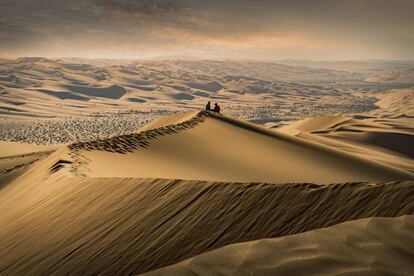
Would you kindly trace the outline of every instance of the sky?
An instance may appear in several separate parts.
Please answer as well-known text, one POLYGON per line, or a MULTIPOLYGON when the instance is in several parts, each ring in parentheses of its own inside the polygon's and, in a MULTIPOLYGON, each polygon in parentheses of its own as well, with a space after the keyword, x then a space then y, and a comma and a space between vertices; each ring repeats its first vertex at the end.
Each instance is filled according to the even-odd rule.
POLYGON ((183 56, 202 58, 275 60, 282 59, 339 60, 366 59, 387 59, 414 60, 414 0, 222 0, 21 0, 0 0, 0 57, 39 56, 52 58, 63 57, 110 58, 141 58, 183 56))

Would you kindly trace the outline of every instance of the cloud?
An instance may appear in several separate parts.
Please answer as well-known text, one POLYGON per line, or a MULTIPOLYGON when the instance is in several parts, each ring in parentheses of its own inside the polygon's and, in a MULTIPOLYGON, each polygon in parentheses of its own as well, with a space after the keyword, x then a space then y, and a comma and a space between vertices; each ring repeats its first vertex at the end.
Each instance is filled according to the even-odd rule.
POLYGON ((127 0, 95 0, 94 3, 99 6, 111 11, 120 11, 129 14, 133 14, 135 13, 147 16, 157 16, 165 14, 172 14, 177 12, 181 10, 184 6, 179 1, 167 0, 156 0, 158 1, 150 0, 133 1, 127 0))
POLYGON ((127 57, 146 57, 154 55, 185 54, 193 54, 209 57, 292 58, 413 58, 414 38, 412 32, 414 20, 410 13, 414 8, 414 2, 409 0, 386 1, 382 0, 293 0, 289 1, 273 0, 208 0, 74 0, 70 1, 60 0, 3 0, 0 16, 0 52, 12 55, 82 56, 127 57))

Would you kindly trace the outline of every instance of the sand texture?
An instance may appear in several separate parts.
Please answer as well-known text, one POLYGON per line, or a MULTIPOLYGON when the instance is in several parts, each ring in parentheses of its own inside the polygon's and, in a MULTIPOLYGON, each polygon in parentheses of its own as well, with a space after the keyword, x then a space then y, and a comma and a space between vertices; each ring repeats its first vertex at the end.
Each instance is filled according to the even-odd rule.
POLYGON ((340 115, 336 116, 324 116, 304 119, 282 127, 272 129, 285 134, 328 146, 345 151, 364 158, 377 161, 394 167, 398 167, 410 172, 414 172, 414 119, 404 116, 380 117, 369 115, 359 115, 349 116, 340 115))
MULTIPOLYGON (((0 195, 0 260, 0 274, 6 275, 15 274, 55 275, 70 274, 118 274, 122 275, 145 272, 178 262, 186 259, 233 243, 286 236, 333 225, 350 220, 377 216, 392 217, 414 213, 414 181, 408 181, 377 184, 361 183, 349 183, 323 186, 314 184, 295 184, 227 183, 171 180, 129 179, 115 178, 75 179, 67 177, 58 172, 46 177, 29 171, 2 188, 0 195)), ((397 234, 394 239, 404 240, 409 247, 410 242, 397 234)))
POLYGON ((266 275, 411 275, 414 270, 413 258, 414 254, 413 247, 409 245, 414 243, 413 235, 414 227, 414 215, 391 218, 373 218, 357 220, 339 224, 334 226, 285 237, 235 244, 197 256, 172 266, 151 272, 145 275, 266 275))

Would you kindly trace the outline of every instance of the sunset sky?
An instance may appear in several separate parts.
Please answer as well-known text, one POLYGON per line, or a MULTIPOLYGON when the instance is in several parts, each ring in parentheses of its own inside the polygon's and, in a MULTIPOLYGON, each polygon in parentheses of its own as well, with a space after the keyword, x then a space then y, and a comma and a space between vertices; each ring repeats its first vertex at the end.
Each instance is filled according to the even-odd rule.
POLYGON ((207 58, 240 58, 272 60, 277 59, 414 59, 414 1, 409 0, 266 0, 72 0, 0 0, 0 57, 32 56, 59 57, 120 58, 144 58, 160 56, 187 56, 207 58))

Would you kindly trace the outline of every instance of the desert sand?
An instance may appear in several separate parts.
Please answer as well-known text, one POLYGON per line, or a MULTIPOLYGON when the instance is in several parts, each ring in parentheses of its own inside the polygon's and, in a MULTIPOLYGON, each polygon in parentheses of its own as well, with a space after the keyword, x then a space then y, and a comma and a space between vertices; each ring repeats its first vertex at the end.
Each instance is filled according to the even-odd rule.
POLYGON ((193 116, 184 122, 181 116, 168 120, 169 127, 161 123, 152 125, 151 129, 133 134, 97 141, 76 143, 69 146, 68 157, 60 157, 66 160, 75 159, 77 163, 82 162, 83 166, 70 172, 76 174, 94 177, 110 177, 116 170, 118 177, 132 177, 220 181, 242 181, 284 183, 298 182, 327 183, 354 181, 388 181, 414 178, 414 175, 394 167, 359 158, 323 145, 275 132, 225 116, 204 112, 192 112, 181 115, 185 118, 193 116))
POLYGON ((145 274, 146 275, 285 275, 359 275, 365 274, 384 275, 410 275, 414 269, 412 258, 412 247, 406 244, 414 243, 412 232, 414 227, 414 216, 403 216, 394 218, 371 218, 352 221, 325 228, 280 238, 262 240, 231 245, 200 255, 174 265, 145 274), (395 239, 396 235, 400 239, 395 239))
MULTIPOLYGON (((329 185, 203 182, 199 181, 125 178, 74 178, 65 176, 64 169, 56 170, 58 164, 50 162, 49 157, 35 164, 20 176, 2 187, 0 196, 1 220, 1 270, 3 274, 91 274, 95 273, 130 274, 143 272, 162 267, 229 244, 240 242, 292 235, 356 219, 371 217, 392 217, 413 213, 413 181, 387 182, 379 184, 357 183, 333 184, 329 185)), ((401 238, 397 235, 389 239, 401 238)))
POLYGON ((361 64, 350 64, 348 73, 342 71, 344 64, 319 64, 330 68, 320 68, 272 63, 219 61, 106 61, 50 60, 38 58, 3 61, 0 100, 2 105, 0 155, 0 275, 132 275, 144 273, 151 275, 366 275, 374 274, 409 275, 413 273, 414 239, 414 159, 413 88, 401 88, 402 83, 374 80, 379 74, 386 75, 388 71, 375 69, 376 75, 370 75, 361 64), (222 102, 224 115, 200 110, 209 98, 222 102))
POLYGON ((0 141, 0 148, 2 149, 0 153, 0 158, 16 155, 21 155, 25 154, 38 152, 51 150, 57 147, 50 146, 46 146, 31 144, 20 143, 16 142, 12 142, 0 141))

